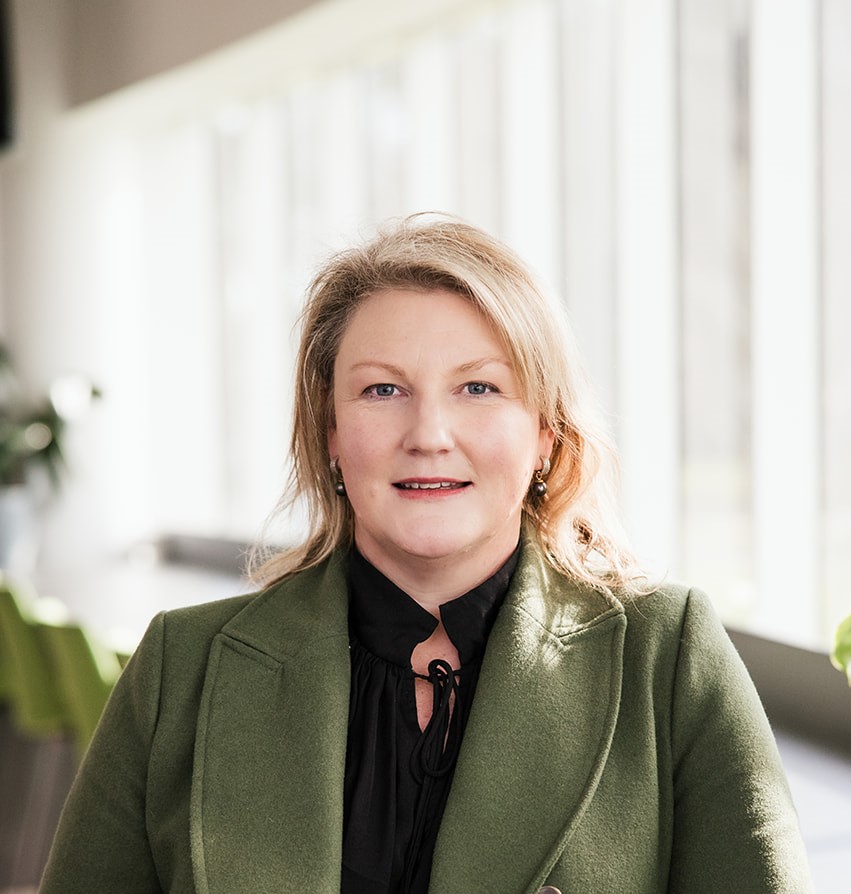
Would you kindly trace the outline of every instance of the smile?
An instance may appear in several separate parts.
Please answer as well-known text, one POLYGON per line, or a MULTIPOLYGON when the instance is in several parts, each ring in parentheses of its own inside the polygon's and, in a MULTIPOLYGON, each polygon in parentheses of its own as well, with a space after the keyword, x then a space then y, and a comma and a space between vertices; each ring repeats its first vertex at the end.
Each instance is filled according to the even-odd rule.
POLYGON ((468 486, 471 482, 447 481, 407 481, 394 483, 394 487, 403 490, 439 490, 460 489, 468 486))

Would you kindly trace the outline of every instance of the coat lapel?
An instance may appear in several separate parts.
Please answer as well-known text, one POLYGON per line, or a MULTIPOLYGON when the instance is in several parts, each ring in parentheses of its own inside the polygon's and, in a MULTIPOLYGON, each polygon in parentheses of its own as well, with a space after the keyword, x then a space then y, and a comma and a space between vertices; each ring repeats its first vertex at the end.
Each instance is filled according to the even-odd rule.
POLYGON ((196 735, 191 810, 191 839, 194 877, 198 894, 239 894, 245 892, 339 891, 340 878, 344 768, 349 696, 349 661, 345 578, 340 560, 323 567, 300 575, 256 598, 224 628, 214 642, 209 659, 196 735))
POLYGON ((431 894, 465 894, 473 890, 510 894, 538 891, 564 849, 592 797, 607 757, 617 718, 622 677, 622 652, 626 621, 622 606, 551 572, 538 553, 526 546, 509 594, 493 628, 440 832, 432 870, 431 894))
MULTIPOLYGON (((339 890, 350 669, 347 621, 347 590, 342 561, 336 558, 326 565, 299 575, 256 598, 224 628, 211 649, 196 733, 190 827, 194 878, 198 894, 243 894, 339 890)), ((510 590, 492 631, 436 849, 430 894, 468 894, 470 889, 509 894, 537 891, 558 859, 594 793, 608 753, 619 706, 625 617, 622 607, 551 572, 532 544, 526 544, 510 590)))

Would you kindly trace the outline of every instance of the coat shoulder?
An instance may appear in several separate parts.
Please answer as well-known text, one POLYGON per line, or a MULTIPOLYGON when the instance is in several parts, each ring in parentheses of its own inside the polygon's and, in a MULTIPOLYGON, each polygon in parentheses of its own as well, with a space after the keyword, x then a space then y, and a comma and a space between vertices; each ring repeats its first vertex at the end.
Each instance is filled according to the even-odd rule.
POLYGON ((648 667, 653 665, 658 673, 664 667, 672 676, 684 651, 698 648, 709 653, 729 653, 733 647, 709 596, 702 590, 683 583, 666 580, 662 583, 646 588, 642 594, 621 596, 627 623, 625 646, 627 659, 648 667))
POLYGON ((702 590, 682 582, 667 580, 648 584, 637 595, 616 593, 617 598, 621 601, 629 623, 650 629, 667 629, 672 626, 678 628, 682 626, 687 615, 694 611, 714 618, 715 613, 710 597, 702 590))
POLYGON ((191 666, 193 657, 205 663, 212 641, 236 617, 250 606, 261 594, 255 592, 169 610, 161 613, 152 621, 142 645, 152 638, 160 637, 162 643, 161 647, 165 657, 176 655, 185 667, 191 666))
POLYGON ((301 650, 323 630, 328 636, 347 632, 346 610, 347 602, 346 582, 338 561, 333 560, 295 574, 264 589, 232 597, 163 612, 154 619, 143 641, 159 641, 166 661, 173 658, 184 668, 205 666, 214 639, 220 634, 279 660, 301 650))

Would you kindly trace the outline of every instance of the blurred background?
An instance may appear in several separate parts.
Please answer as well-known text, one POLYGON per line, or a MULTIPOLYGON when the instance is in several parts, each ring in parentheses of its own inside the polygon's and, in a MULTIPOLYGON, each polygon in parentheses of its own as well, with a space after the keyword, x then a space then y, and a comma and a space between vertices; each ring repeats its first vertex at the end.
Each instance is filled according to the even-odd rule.
MULTIPOLYGON (((239 545, 254 540, 284 485, 292 392, 293 328, 310 273, 329 252, 371 232, 376 221, 421 210, 453 211, 502 237, 530 261, 567 309, 622 454, 624 513, 637 550, 653 567, 706 588, 743 649, 791 648, 768 653, 775 677, 789 654, 818 655, 844 697, 844 680, 825 662, 836 626, 851 610, 851 4, 848 0, 229 0, 6 0, 2 8, 5 82, 0 101, 0 339, 24 400, 49 395, 63 422, 61 487, 34 463, 0 508, 9 579, 24 578, 77 619, 129 648, 159 608, 235 592, 239 545), (192 572, 163 569, 176 553, 198 560, 192 572)), ((275 533, 282 541, 300 536, 295 519, 275 533)), ((849 702, 831 695, 826 712, 849 712, 849 702)))
POLYGON ((658 567, 707 588, 730 624, 797 644, 827 649, 837 622, 851 610, 851 251, 851 5, 845 0, 522 0, 512 1, 255 0, 176 4, 160 0, 6 0, 6 28, 11 94, 0 174, 0 334, 29 392, 44 393, 60 375, 84 374, 104 396, 65 432, 68 470, 61 493, 40 512, 39 572, 51 582, 89 574, 132 547, 171 533, 251 541, 280 493, 288 442, 293 334, 304 285, 319 260, 386 218, 428 208, 455 212, 503 237, 533 264, 567 307, 622 453, 625 518, 639 552, 658 567))

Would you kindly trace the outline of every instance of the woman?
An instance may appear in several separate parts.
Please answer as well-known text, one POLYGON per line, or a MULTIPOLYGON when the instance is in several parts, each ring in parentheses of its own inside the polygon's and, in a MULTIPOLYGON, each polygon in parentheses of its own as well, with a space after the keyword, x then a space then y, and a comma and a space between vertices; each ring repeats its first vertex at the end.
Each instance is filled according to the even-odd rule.
POLYGON ((258 594, 163 614, 154 621, 117 687, 70 795, 41 890, 45 894, 84 892, 236 894, 243 892, 506 892, 801 892, 811 890, 797 821, 768 724, 749 679, 703 594, 685 587, 642 585, 611 517, 612 455, 597 429, 572 345, 523 265, 503 244, 456 220, 414 217, 330 261, 310 286, 297 371, 291 500, 305 502, 311 527, 304 545, 271 558, 260 571, 268 585, 258 594))

